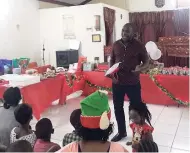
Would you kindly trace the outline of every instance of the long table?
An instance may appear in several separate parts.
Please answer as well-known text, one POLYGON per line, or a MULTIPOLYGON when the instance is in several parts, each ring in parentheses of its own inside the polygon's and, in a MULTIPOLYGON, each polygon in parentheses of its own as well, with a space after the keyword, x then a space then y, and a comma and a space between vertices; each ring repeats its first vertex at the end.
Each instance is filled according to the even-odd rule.
MULTIPOLYGON (((60 74, 54 78, 49 78, 41 81, 41 82, 27 86, 21 88, 21 92, 23 99, 23 101, 31 106, 33 110, 33 115, 34 115, 36 119, 40 119, 40 115, 48 108, 49 108, 54 101, 59 100, 59 104, 61 105, 65 104, 66 100, 66 97, 74 92, 79 90, 83 90, 85 82, 84 78, 79 81, 74 81, 73 85, 71 88, 68 84, 66 78, 64 74, 60 74)), ((0 84, 0 98, 3 98, 3 94, 7 88, 6 86, 3 86, 3 84, 0 84)), ((81 73, 76 73, 76 75, 81 75, 81 73)), ((70 77, 71 77, 70 73, 69 76, 70 77)))
MULTIPOLYGON (((31 105, 33 109, 33 113, 36 119, 40 119, 40 115, 49 107, 50 107, 53 101, 59 100, 59 104, 64 104, 66 101, 66 97, 74 92, 79 90, 83 90, 83 96, 87 96, 97 90, 97 86, 102 87, 111 88, 112 84, 112 80, 104 76, 105 72, 98 72, 92 71, 94 72, 82 72, 74 74, 77 76, 83 76, 78 79, 73 81, 72 84, 73 85, 69 84, 68 79, 71 80, 71 75, 66 76, 64 75, 58 75, 57 77, 44 80, 36 84, 31 85, 21 88, 21 92, 23 97, 23 101, 31 105), (88 85, 89 83, 95 85, 96 87, 88 85)), ((174 101, 159 88, 155 84, 148 75, 141 74, 140 78, 141 82, 142 98, 144 102, 152 104, 169 105, 177 105, 177 102, 174 101)), ((189 102, 189 76, 175 76, 159 75, 154 76, 160 84, 164 87, 177 98, 185 101, 189 102)), ((0 98, 2 98, 3 94, 7 87, 0 85, 0 98)))
MULTIPOLYGON (((29 104, 33 109, 33 113, 36 118, 36 119, 40 119, 40 116, 42 112, 50 106, 52 102, 59 99, 59 103, 62 104, 64 100, 62 100, 62 89, 64 81, 64 77, 61 75, 58 76, 54 78, 49 78, 38 83, 34 84, 21 88, 21 92, 23 99, 23 101, 29 104)), ((4 86, 0 86, 0 98, 4 97, 3 96, 4 91, 8 88, 4 86)))
MULTIPOLYGON (((141 74, 140 78, 141 82, 142 98, 144 102, 152 104, 171 105, 176 105, 177 103, 173 100, 165 93, 159 88, 157 86, 148 75, 144 74, 141 74)), ((155 75, 156 80, 166 89, 177 98, 184 101, 189 102, 189 77, 187 76, 179 76, 169 75, 171 76, 165 75, 155 75)), ((93 71, 95 72, 83 72, 83 76, 84 75, 86 80, 87 80, 92 84, 102 87, 111 88, 112 84, 112 83, 111 79, 107 78, 104 76, 105 72, 97 72, 93 71)), ((84 90, 84 95, 86 96, 90 94, 96 90, 96 88, 95 87, 91 87, 86 83, 83 92, 84 90)))

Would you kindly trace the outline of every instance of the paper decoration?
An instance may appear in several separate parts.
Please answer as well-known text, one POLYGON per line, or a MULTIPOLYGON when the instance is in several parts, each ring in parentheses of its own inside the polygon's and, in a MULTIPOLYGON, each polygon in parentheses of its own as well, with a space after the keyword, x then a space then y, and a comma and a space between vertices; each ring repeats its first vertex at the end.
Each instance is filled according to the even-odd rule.
POLYGON ((71 15, 63 15, 63 25, 64 35, 64 39, 75 39, 76 38, 75 33, 75 28, 74 17, 71 15))
POLYGON ((118 72, 119 68, 119 64, 122 62, 120 62, 115 64, 109 69, 108 70, 105 75, 106 76, 111 75, 117 72, 118 72))
POLYGON ((148 42, 147 42, 145 46, 148 53, 150 54, 152 52, 156 52, 158 48, 156 44, 154 42, 150 41, 148 42))
POLYGON ((160 50, 158 48, 156 52, 150 52, 150 58, 153 60, 158 60, 161 56, 162 54, 160 50))

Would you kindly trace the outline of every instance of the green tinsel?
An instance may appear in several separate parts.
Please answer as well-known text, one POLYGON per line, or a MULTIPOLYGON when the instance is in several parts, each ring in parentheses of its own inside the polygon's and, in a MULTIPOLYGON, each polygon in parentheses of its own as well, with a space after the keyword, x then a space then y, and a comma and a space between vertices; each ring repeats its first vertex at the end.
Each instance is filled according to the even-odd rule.
POLYGON ((69 87, 71 88, 73 85, 73 81, 76 80, 76 75, 71 74, 71 79, 69 78, 68 73, 65 73, 64 75, 66 79, 66 81, 69 87))
POLYGON ((97 88, 99 90, 104 90, 110 92, 112 92, 112 88, 105 87, 94 85, 96 84, 93 84, 87 80, 86 79, 86 83, 91 87, 97 88))
MULTIPOLYGON (((159 89, 160 89, 170 98, 176 102, 180 105, 182 105, 189 106, 189 102, 185 102, 177 98, 175 98, 173 94, 172 94, 159 83, 154 76, 155 75, 159 74, 159 70, 157 69, 154 69, 150 70, 148 74, 149 74, 149 76, 159 89)), ((75 74, 74 76, 72 73, 71 78, 70 80, 69 77, 67 73, 65 74, 66 80, 66 81, 69 87, 72 87, 73 85, 73 81, 76 80, 80 81, 80 80, 82 77, 78 79, 75 74)), ((110 92, 112 92, 112 88, 99 86, 91 83, 90 81, 86 80, 86 82, 90 87, 97 88, 99 90, 104 90, 110 92)))
POLYGON ((175 98, 173 94, 172 94, 158 82, 154 76, 155 75, 150 74, 149 76, 152 80, 157 86, 157 87, 163 91, 168 97, 169 95, 169 98, 173 100, 179 104, 180 105, 182 105, 189 106, 189 102, 185 102, 177 98, 175 98))

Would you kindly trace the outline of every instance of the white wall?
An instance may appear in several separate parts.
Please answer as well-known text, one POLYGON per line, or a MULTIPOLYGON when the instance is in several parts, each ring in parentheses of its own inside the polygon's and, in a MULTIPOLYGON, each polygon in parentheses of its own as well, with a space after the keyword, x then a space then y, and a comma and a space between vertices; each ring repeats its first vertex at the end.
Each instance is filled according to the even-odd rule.
POLYGON ((161 8, 157 8, 155 5, 155 0, 127 0, 129 5, 129 11, 132 12, 142 12, 155 11, 170 10, 175 9, 177 4, 176 0, 165 0, 165 6, 161 8))
POLYGON ((56 62, 55 51, 58 50, 64 50, 68 48, 68 40, 64 40, 63 23, 62 16, 65 15, 73 15, 75 20, 75 31, 76 39, 81 41, 81 47, 79 52, 84 56, 87 56, 89 62, 90 61, 94 61, 94 57, 100 57, 100 61, 103 62, 104 58, 103 48, 105 43, 105 33, 103 15, 103 6, 107 6, 116 10, 116 35, 117 39, 120 38, 121 28, 124 24, 128 22, 128 12, 124 10, 106 5, 99 3, 101 4, 95 4, 79 6, 71 7, 54 8, 50 9, 41 9, 40 12, 40 34, 41 44, 45 41, 46 54, 45 60, 49 63, 55 66, 56 66, 56 62), (99 32, 94 31, 96 30, 91 31, 87 31, 86 28, 89 27, 93 27, 94 25, 94 15, 100 15, 101 17, 101 31, 99 32), (92 40, 92 34, 101 34, 102 38, 102 42, 93 43, 92 40), (120 14, 123 14, 123 18, 121 21, 120 17, 120 14))
POLYGON ((39 8, 41 9, 46 8, 50 8, 63 7, 62 5, 55 4, 47 2, 39 1, 39 8))
POLYGON ((39 4, 37 0, 0 0, 0 58, 6 58, 10 59, 20 57, 28 57, 35 61, 39 62, 41 57, 40 56, 40 51, 39 26, 39 4))

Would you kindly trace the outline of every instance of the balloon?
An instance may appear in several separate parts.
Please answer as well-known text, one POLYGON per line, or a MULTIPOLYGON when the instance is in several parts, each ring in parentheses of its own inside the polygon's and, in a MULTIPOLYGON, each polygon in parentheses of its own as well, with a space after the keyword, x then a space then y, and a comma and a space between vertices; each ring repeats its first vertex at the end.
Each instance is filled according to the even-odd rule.
POLYGON ((156 52, 158 48, 156 44, 154 42, 150 41, 148 42, 147 42, 145 46, 148 53, 155 52, 156 52))
POLYGON ((158 48, 156 52, 150 52, 150 58, 153 60, 158 60, 161 56, 162 54, 160 50, 158 48))

